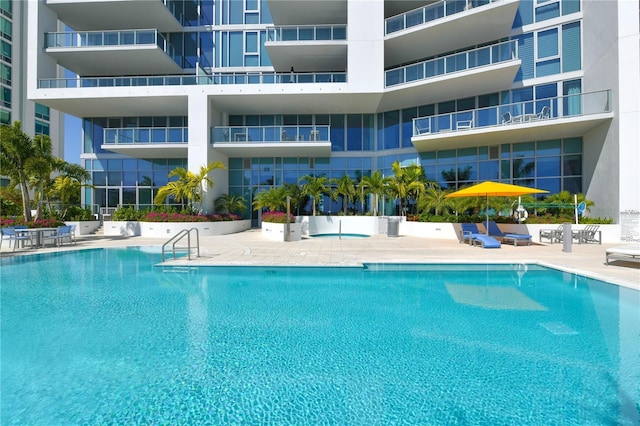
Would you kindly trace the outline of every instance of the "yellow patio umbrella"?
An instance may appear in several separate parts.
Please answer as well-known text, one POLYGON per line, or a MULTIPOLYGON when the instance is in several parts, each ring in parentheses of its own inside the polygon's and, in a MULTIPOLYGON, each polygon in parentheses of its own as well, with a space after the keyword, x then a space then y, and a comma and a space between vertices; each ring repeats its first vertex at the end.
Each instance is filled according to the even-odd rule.
POLYGON ((491 196, 497 196, 512 197, 524 195, 543 193, 548 193, 548 191, 539 189, 515 185, 490 181, 486 181, 481 183, 462 189, 447 195, 446 198, 482 196, 486 197, 486 208, 487 222, 489 221, 488 204, 488 198, 491 196))

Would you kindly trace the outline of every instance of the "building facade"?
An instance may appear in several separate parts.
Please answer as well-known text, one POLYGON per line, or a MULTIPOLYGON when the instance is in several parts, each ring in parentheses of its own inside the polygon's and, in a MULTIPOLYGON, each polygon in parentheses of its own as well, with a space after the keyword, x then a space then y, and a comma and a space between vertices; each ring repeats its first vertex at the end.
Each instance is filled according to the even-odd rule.
POLYGON ((42 104, 27 99, 27 2, 12 0, 0 0, 0 125, 10 125, 17 121, 21 122, 23 131, 30 136, 42 134, 51 136, 53 145, 53 155, 60 158, 64 158, 64 115, 42 104))
MULTIPOLYGON (((639 10, 638 1, 538 0, 322 0, 152 0, 113 0, 109 1, 41 0, 28 3, 29 99, 83 119, 82 163, 92 176, 92 188, 85 188, 84 202, 104 211, 123 205, 150 206, 156 190, 168 182, 167 173, 178 165, 195 171, 210 161, 222 161, 227 169, 211 172, 216 185, 205 194, 204 211, 212 211, 214 198, 224 193, 243 195, 250 203, 258 191, 287 183, 296 183, 305 175, 360 178, 377 170, 388 176, 394 162, 421 164, 427 176, 449 189, 487 179, 558 191, 582 192, 595 203, 590 215, 610 217, 619 222, 623 214, 637 215, 640 210, 640 146, 640 99, 639 10), (63 68, 78 76, 65 79, 63 68)), ((319 206, 323 212, 337 211, 340 205, 327 199, 319 206)))

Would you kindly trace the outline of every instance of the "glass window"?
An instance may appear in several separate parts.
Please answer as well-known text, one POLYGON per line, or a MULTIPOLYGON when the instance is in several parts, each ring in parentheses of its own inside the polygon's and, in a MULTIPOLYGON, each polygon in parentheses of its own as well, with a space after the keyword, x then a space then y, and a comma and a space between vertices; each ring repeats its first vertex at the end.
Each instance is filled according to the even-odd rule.
POLYGON ((347 151, 362 151, 362 116, 359 114, 348 114, 347 117, 347 151))
POLYGON ((536 161, 536 176, 540 177, 561 176, 561 165, 560 156, 551 156, 549 157, 538 157, 536 161))
POLYGON ((560 140, 552 140, 548 141, 541 141, 537 142, 537 156, 554 155, 558 155, 562 152, 560 148, 561 144, 560 140))
POLYGON ((540 31, 537 35, 538 48, 537 49, 538 54, 538 58, 545 58, 558 56, 559 53, 558 48, 558 28, 554 28, 549 30, 544 31, 540 31))
POLYGON ((582 155, 565 155, 563 158, 563 176, 569 176, 582 175, 582 155))

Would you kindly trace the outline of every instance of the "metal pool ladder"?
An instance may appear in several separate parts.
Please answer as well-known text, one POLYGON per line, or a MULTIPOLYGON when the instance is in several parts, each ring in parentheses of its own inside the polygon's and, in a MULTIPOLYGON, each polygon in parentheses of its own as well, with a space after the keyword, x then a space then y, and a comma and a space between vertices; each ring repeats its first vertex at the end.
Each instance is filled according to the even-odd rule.
POLYGON ((187 251, 188 260, 191 260, 191 232, 195 230, 196 239, 196 243, 195 247, 197 251, 197 257, 200 257, 199 237, 199 233, 198 229, 194 227, 190 229, 184 229, 164 243, 162 247, 162 262, 166 261, 165 260, 165 251, 167 245, 171 244, 171 250, 173 254, 173 258, 176 259, 176 252, 181 251, 187 251), (187 238, 187 247, 176 247, 176 244, 185 237, 187 238))

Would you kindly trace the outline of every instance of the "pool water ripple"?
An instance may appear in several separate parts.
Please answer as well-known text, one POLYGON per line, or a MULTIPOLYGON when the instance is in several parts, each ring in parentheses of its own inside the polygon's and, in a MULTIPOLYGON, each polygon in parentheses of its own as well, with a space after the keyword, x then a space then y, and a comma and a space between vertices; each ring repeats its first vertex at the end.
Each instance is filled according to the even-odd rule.
POLYGON ((355 425, 396 424, 635 424, 640 417, 640 367, 632 361, 640 358, 639 292, 533 265, 523 274, 517 265, 403 265, 360 268, 295 268, 219 267, 187 268, 173 274, 156 265, 160 255, 133 249, 114 249, 2 259, 1 417, 3 424, 297 424, 344 424, 355 425))

